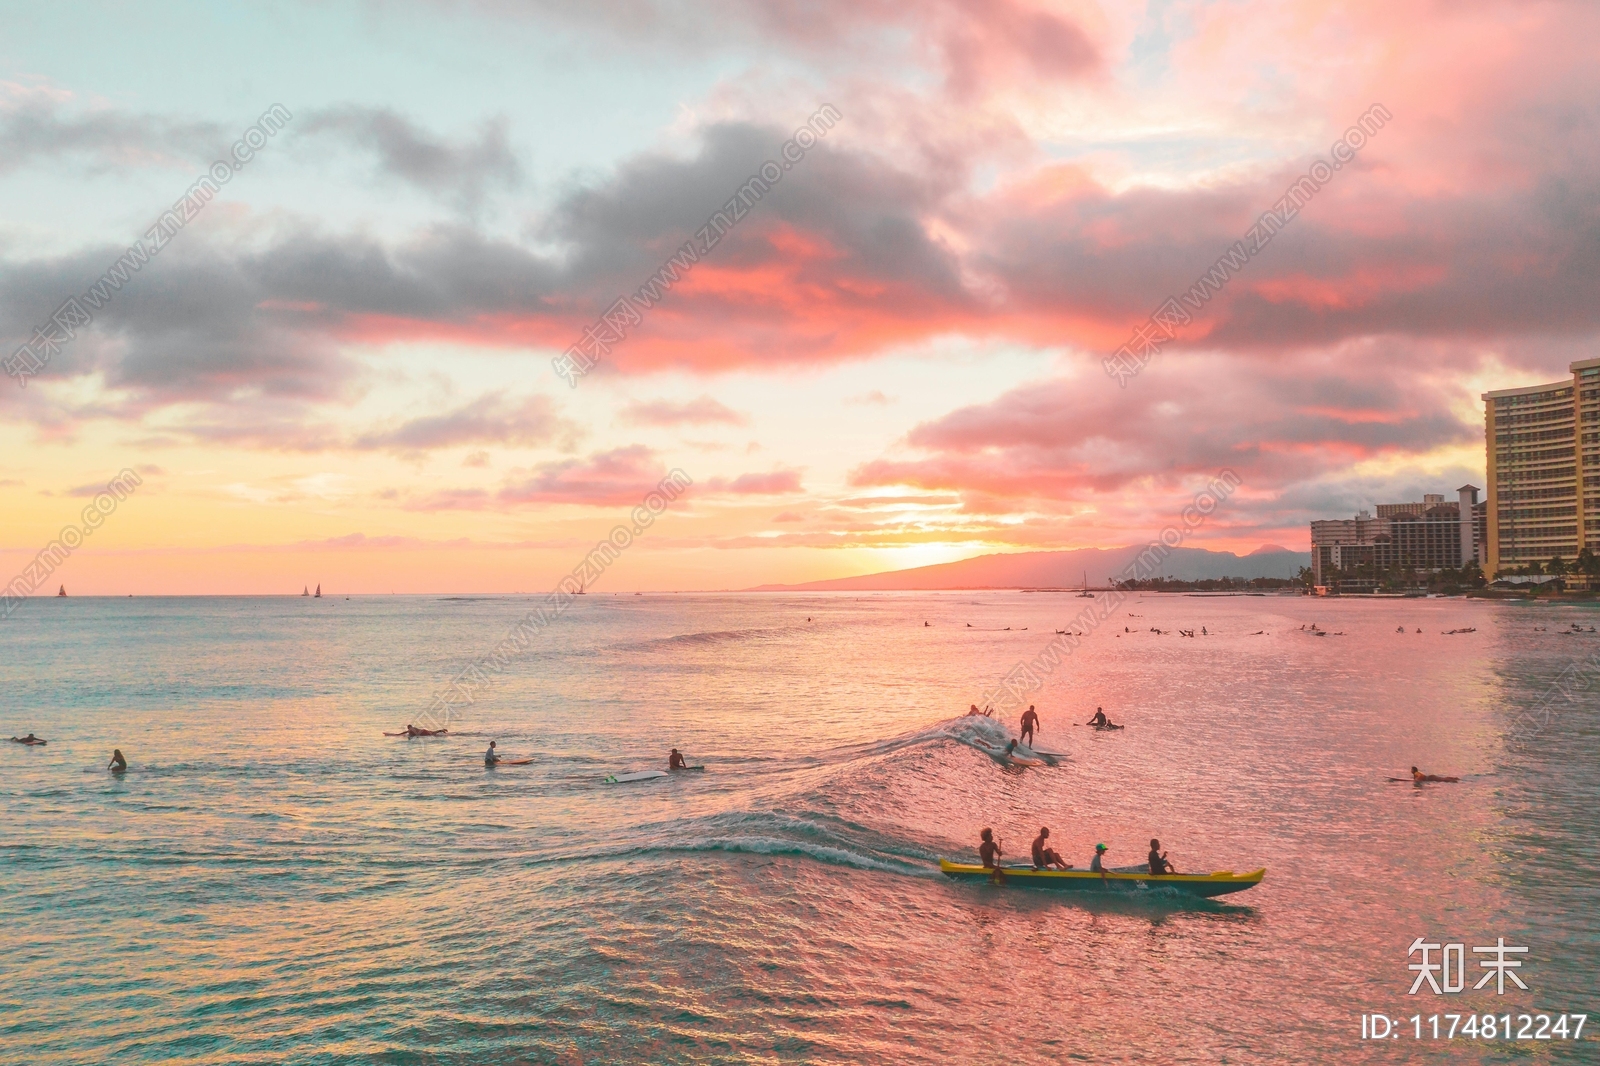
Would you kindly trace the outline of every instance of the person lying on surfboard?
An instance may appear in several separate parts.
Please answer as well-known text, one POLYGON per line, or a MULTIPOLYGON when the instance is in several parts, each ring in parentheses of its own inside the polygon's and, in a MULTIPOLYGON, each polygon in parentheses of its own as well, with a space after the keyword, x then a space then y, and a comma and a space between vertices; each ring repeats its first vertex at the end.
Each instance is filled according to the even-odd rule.
POLYGON ((1412 778, 1415 783, 1420 784, 1426 782, 1433 782, 1454 783, 1459 781, 1460 778, 1422 773, 1417 766, 1412 765, 1411 770, 1412 778))
POLYGON ((47 741, 36 737, 31 731, 26 737, 19 738, 14 735, 9 740, 28 745, 40 745, 47 744, 47 741))
POLYGON ((403 731, 393 733, 385 732, 384 736, 427 737, 443 736, 449 733, 447 729, 430 730, 417 727, 408 723, 403 731))
POLYGON ((1167 853, 1160 851, 1160 843, 1158 839, 1152 838, 1148 857, 1149 867, 1151 875, 1176 874, 1175 866, 1168 860, 1167 853))
POLYGON ((685 759, 678 749, 672 747, 669 758, 669 770, 687 769, 687 765, 685 759))
POLYGON ((1045 846, 1050 830, 1046 827, 1041 827, 1040 833, 1032 843, 1032 857, 1034 869, 1044 870, 1054 866, 1063 870, 1071 869, 1070 865, 1065 863, 1059 853, 1045 846))

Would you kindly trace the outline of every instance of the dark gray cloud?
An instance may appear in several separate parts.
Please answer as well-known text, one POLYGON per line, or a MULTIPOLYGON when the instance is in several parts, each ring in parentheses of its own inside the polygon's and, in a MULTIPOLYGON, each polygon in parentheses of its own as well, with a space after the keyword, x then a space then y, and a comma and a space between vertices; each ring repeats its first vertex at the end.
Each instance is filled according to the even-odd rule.
POLYGON ((471 139, 449 141, 434 135, 390 109, 348 106, 309 112, 296 127, 302 136, 328 135, 351 146, 371 153, 381 172, 472 211, 492 188, 514 189, 523 181, 522 167, 508 141, 508 123, 502 118, 485 122, 471 139))
POLYGON ((106 108, 74 114, 43 95, 31 95, 0 107, 0 173, 7 173, 42 161, 55 162, 70 158, 86 160, 95 170, 136 166, 205 166, 224 155, 239 131, 229 131, 217 123, 189 121, 106 108))

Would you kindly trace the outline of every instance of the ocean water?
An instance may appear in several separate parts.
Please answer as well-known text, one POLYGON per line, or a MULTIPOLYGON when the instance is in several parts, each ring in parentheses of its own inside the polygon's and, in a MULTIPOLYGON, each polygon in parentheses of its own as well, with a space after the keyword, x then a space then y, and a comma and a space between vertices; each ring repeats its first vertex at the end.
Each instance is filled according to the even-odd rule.
POLYGON ((1031 659, 1088 602, 1066 594, 588 595, 544 634, 444 739, 384 738, 420 716, 440 683, 490 648, 532 604, 522 596, 34 600, 0 626, 0 732, 46 736, 48 747, 0 744, 0 885, 7 948, 0 957, 0 1061, 11 1063, 1193 1062, 1596 1061, 1594 1017, 1580 1042, 1413 1037, 1411 1015, 1600 1014, 1599 684, 1566 689, 1544 729, 1513 737, 1520 714, 1544 705, 1562 672, 1600 653, 1600 610, 1439 599, 1390 601, 1148 595, 1126 602, 1030 696, 1044 720, 1037 747, 1069 756, 1057 768, 1004 768, 973 745, 1014 735, 1016 722, 956 718, 1021 660, 1031 659), (1186 901, 1162 893, 1060 894, 952 883, 936 871, 939 856, 972 859, 984 825, 1018 858, 1041 825, 1075 866, 1105 841, 1113 865, 1138 863, 1155 835, 1183 871, 1268 869, 1260 887, 1218 901, 1186 901), (1462 993, 1408 996, 1414 939, 1466 943, 1472 972, 1462 993), (1480 944, 1527 946, 1520 975, 1530 990, 1473 990, 1480 944), (605 785, 608 773, 661 766, 674 745, 707 771, 633 785, 605 785), (1363 1014, 1393 1017, 1405 1036, 1363 1040, 1363 1014), (1389 783, 1415 762, 1460 784, 1389 783), (488 740, 531 765, 484 769, 488 740), (1127 729, 1105 734, 1081 726, 1099 705, 1127 729), (113 746, 130 759, 125 776, 104 771, 113 746))

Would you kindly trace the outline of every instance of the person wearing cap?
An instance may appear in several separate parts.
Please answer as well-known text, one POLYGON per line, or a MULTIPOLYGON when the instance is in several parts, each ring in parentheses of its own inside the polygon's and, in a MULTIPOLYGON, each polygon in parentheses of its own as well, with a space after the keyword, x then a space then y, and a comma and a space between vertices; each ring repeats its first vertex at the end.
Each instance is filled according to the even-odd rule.
POLYGON ((1098 843, 1095 848, 1095 853, 1090 866, 1090 871, 1104 874, 1106 872, 1103 866, 1102 859, 1104 854, 1108 849, 1104 843, 1098 843))

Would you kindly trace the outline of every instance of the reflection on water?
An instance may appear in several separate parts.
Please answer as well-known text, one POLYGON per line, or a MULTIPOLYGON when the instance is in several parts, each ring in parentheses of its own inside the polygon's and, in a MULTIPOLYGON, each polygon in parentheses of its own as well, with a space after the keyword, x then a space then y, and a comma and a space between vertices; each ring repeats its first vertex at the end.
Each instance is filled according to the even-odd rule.
MULTIPOLYGON (((497 641, 529 605, 518 598, 35 600, 0 628, 8 733, 37 732, 50 746, 0 750, 0 785, 9 813, 0 848, 10 950, 0 976, 0 1060, 22 1062, 952 1061, 1387 1061, 1410 1052, 1496 1062, 1516 1049, 1471 1042, 1384 1048, 1360 1041, 1361 1013, 1586 1011, 1596 1003, 1596 703, 1572 703, 1522 751, 1507 751, 1505 732, 1574 658, 1600 652, 1600 636, 1559 632, 1594 610, 1461 602, 1145 596, 1089 637, 1037 695, 1040 749, 1069 755, 1057 768, 1004 768, 976 745, 1002 745, 1017 723, 954 718, 1077 613, 1070 596, 953 593, 864 596, 586 596, 446 739, 383 738, 419 715, 440 681, 497 641), (936 872, 940 855, 971 860, 984 825, 1020 860, 1042 824, 1070 863, 1085 868, 1100 841, 1112 866, 1138 864, 1155 836, 1183 871, 1269 869, 1262 886, 1220 901, 1010 890, 948 882, 936 872), (1527 944, 1529 993, 1410 998, 1407 947, 1415 938, 1527 944), (602 785, 607 773, 662 766, 672 745, 708 771, 631 785, 602 785), (1413 765, 1463 778, 1459 785, 1389 783, 1413 765), (483 769, 487 740, 530 766, 483 769), (1099 705, 1127 730, 1099 733, 1082 725, 1099 705), (130 758, 125 776, 103 772, 113 746, 130 758)), ((1584 1049, 1541 1044, 1539 1054, 1577 1059, 1584 1049)))

